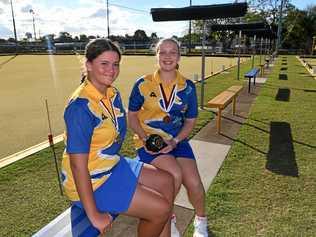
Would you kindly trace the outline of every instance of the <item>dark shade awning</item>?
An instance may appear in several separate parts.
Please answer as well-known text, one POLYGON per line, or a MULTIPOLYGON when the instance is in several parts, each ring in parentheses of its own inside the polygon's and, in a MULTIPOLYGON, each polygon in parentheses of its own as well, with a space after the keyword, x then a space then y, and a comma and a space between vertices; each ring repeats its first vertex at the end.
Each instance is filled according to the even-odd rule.
POLYGON ((243 3, 222 4, 210 5, 206 5, 194 6, 179 8, 152 8, 151 11, 153 21, 172 21, 195 20, 202 20, 220 18, 225 18, 240 17, 245 15, 247 11, 247 2, 243 3))
POLYGON ((210 26, 212 31, 227 31, 225 30, 237 31, 249 29, 253 30, 258 29, 262 29, 267 27, 267 25, 263 22, 252 22, 250 23, 229 24, 215 24, 210 26))
POLYGON ((257 38, 260 37, 267 38, 271 39, 276 38, 276 33, 274 32, 269 28, 264 28, 262 29, 246 30, 242 30, 242 34, 249 36, 254 36, 255 34, 257 38))

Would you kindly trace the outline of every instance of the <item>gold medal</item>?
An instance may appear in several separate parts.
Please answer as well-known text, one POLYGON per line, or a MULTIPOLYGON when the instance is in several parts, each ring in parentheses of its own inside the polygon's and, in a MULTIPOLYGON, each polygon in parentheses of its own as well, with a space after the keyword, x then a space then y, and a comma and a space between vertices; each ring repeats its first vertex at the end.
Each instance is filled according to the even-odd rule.
POLYGON ((170 123, 171 121, 171 117, 168 115, 167 115, 163 118, 163 122, 166 123, 170 123))

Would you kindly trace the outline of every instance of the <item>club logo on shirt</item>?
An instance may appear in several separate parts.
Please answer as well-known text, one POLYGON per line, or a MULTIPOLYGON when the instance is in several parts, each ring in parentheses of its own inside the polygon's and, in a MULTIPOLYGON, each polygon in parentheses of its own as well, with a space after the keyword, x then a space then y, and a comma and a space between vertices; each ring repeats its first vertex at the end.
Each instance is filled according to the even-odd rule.
POLYGON ((150 97, 157 97, 157 95, 153 92, 151 92, 150 95, 150 97))
POLYGON ((181 108, 181 113, 185 113, 188 109, 188 105, 184 105, 182 109, 181 108))
POLYGON ((102 112, 101 118, 102 116, 102 120, 104 120, 108 118, 109 117, 105 116, 102 112))

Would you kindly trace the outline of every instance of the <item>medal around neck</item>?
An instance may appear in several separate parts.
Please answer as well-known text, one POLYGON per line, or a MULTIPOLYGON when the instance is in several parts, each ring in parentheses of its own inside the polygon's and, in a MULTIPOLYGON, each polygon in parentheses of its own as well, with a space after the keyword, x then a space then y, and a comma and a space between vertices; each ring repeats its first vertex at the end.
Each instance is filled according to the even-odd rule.
POLYGON ((145 143, 147 150, 154 152, 158 152, 162 149, 168 145, 166 144, 161 136, 157 134, 151 134, 147 139, 145 143))

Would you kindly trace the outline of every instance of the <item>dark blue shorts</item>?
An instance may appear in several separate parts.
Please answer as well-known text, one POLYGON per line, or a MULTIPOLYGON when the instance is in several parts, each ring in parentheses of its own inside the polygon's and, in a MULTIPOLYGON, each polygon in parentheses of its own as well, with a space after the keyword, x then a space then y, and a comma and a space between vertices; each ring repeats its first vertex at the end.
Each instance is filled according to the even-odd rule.
MULTIPOLYGON (((142 169, 143 163, 135 159, 121 158, 118 164, 114 167, 111 175, 105 183, 101 185, 98 189, 94 191, 94 196, 96 204, 98 211, 103 212, 109 212, 114 218, 120 213, 126 212, 129 207, 138 183, 138 179, 142 169)), ((77 201, 72 203, 81 208, 83 208, 81 201, 77 201)))
POLYGON ((169 154, 175 157, 175 158, 180 157, 196 160, 192 149, 188 141, 186 140, 184 140, 177 144, 177 147, 170 152, 165 154, 164 153, 160 153, 153 155, 145 151, 144 147, 143 147, 137 150, 138 158, 141 161, 145 163, 149 164, 157 157, 161 155, 164 155, 169 154))

